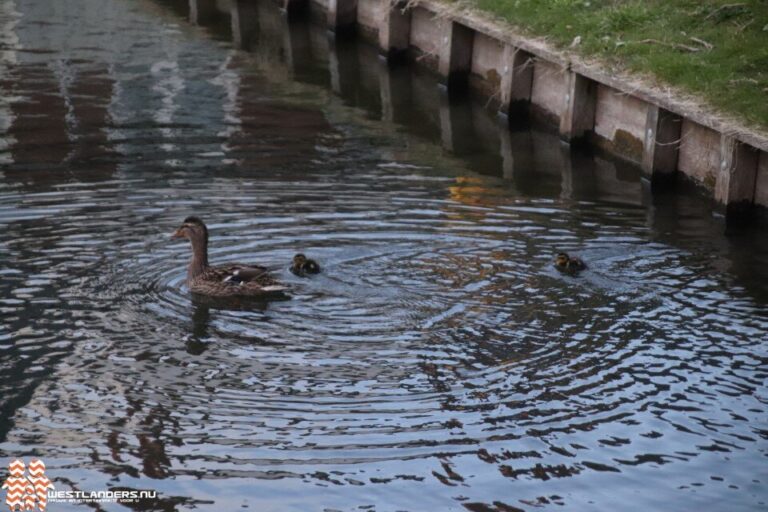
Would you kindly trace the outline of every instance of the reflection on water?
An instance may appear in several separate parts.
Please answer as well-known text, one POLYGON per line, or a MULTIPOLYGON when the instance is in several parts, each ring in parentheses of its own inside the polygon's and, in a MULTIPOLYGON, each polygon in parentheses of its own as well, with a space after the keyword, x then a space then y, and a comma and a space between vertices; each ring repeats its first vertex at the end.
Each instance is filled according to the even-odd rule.
POLYGON ((194 13, 186 1, 0 0, 0 312, 0 454, 43 457, 58 489, 158 489, 156 509, 359 510, 530 510, 538 507, 612 510, 630 503, 653 510, 765 508, 767 275, 768 243, 759 231, 727 233, 702 199, 690 194, 651 197, 635 169, 595 155, 573 153, 544 131, 500 131, 496 117, 475 103, 448 100, 430 75, 380 64, 369 46, 329 42, 323 27, 291 23, 270 2, 216 2, 194 13), (167 236, 191 212, 209 221, 213 262, 261 261, 292 288, 289 301, 225 305, 191 298, 183 285, 188 248, 167 236), (549 263, 557 249, 580 254, 591 268, 576 279, 553 271, 549 263), (325 272, 308 280, 293 276, 286 267, 299 248, 320 260, 325 272))

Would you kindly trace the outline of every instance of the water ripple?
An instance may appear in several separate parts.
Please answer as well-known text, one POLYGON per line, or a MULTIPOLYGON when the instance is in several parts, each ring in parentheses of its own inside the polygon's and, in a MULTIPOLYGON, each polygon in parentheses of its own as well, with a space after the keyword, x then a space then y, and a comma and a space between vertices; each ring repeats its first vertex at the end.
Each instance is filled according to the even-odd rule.
MULTIPOLYGON (((79 40, 55 50, 13 43, 5 50, 36 54, 0 61, 0 111, 11 123, 0 127, 0 314, 0 452, 10 456, 41 455, 60 486, 159 488, 170 503, 215 509, 231 506, 362 508, 384 503, 403 509, 519 510, 551 505, 612 509, 637 499, 637 488, 662 489, 641 499, 646 508, 682 509, 721 496, 736 511, 764 503, 765 420, 768 316, 759 283, 768 249, 758 241, 714 232, 709 214, 684 213, 673 226, 659 205, 647 206, 623 185, 592 195, 552 194, 551 166, 532 169, 541 183, 521 193, 525 181, 482 175, 423 135, 426 126, 383 128, 318 86, 327 76, 309 63, 305 84, 264 71, 273 54, 235 52, 184 22, 175 2, 108 2, 106 19, 83 16, 79 40), (189 247, 168 237, 182 219, 193 212, 209 222, 212 261, 262 263, 290 287, 289 300, 226 302, 192 298, 184 283, 189 247), (550 263, 560 249, 582 255, 591 268, 577 277, 559 274, 550 263), (323 274, 301 279, 287 271, 291 256, 300 250, 321 261, 323 274), (62 68, 61 55, 80 56, 62 68)), ((23 19, 0 2, 0 18, 27 42, 49 14, 37 0, 27 0, 23 19)), ((53 41, 69 41, 70 8, 45 23, 53 41)), ((282 20, 276 9, 260 12, 261 31, 282 20)), ((214 39, 228 32, 228 22, 210 27, 214 39)))

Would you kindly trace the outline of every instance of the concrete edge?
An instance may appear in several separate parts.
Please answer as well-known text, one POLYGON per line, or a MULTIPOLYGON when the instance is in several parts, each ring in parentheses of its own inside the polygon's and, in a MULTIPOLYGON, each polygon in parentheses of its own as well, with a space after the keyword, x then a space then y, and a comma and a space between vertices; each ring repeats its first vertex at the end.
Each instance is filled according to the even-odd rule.
POLYGON ((676 90, 667 94, 663 93, 634 76, 627 73, 621 73, 617 76, 615 72, 606 70, 603 64, 590 61, 573 53, 557 49, 543 40, 517 33, 513 25, 493 18, 479 10, 457 9, 440 1, 432 0, 412 0, 407 7, 421 6, 440 17, 444 17, 525 51, 533 55, 585 76, 595 81, 642 100, 656 105, 691 121, 729 136, 762 151, 768 151, 768 135, 751 128, 723 118, 724 117, 706 109, 715 109, 704 105, 697 105, 702 111, 692 108, 691 101, 679 99, 686 93, 676 90))

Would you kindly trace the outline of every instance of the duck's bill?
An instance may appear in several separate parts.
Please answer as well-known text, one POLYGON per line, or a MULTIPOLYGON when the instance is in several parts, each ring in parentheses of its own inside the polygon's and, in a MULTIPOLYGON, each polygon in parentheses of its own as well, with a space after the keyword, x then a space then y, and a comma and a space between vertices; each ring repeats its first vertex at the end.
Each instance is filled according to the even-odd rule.
POLYGON ((183 238, 183 236, 181 232, 181 229, 178 229, 171 234, 171 238, 174 239, 183 238))

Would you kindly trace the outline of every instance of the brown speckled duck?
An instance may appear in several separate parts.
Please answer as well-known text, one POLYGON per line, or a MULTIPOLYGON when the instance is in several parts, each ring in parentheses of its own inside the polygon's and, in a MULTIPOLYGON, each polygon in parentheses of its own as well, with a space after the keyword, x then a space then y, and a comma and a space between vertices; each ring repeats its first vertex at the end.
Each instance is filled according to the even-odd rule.
POLYGON ((209 266, 207 250, 208 242, 208 231, 203 221, 197 217, 191 216, 186 218, 181 226, 173 233, 172 238, 186 238, 190 240, 192 251, 192 258, 188 266, 187 279, 187 284, 193 293, 214 297, 235 297, 258 296, 266 294, 282 292, 287 289, 270 276, 266 268, 258 265, 232 264, 214 267, 209 266))
POLYGON ((587 268, 586 264, 579 258, 570 256, 566 253, 562 252, 557 254, 554 264, 557 269, 565 272, 574 273, 578 272, 587 268))

